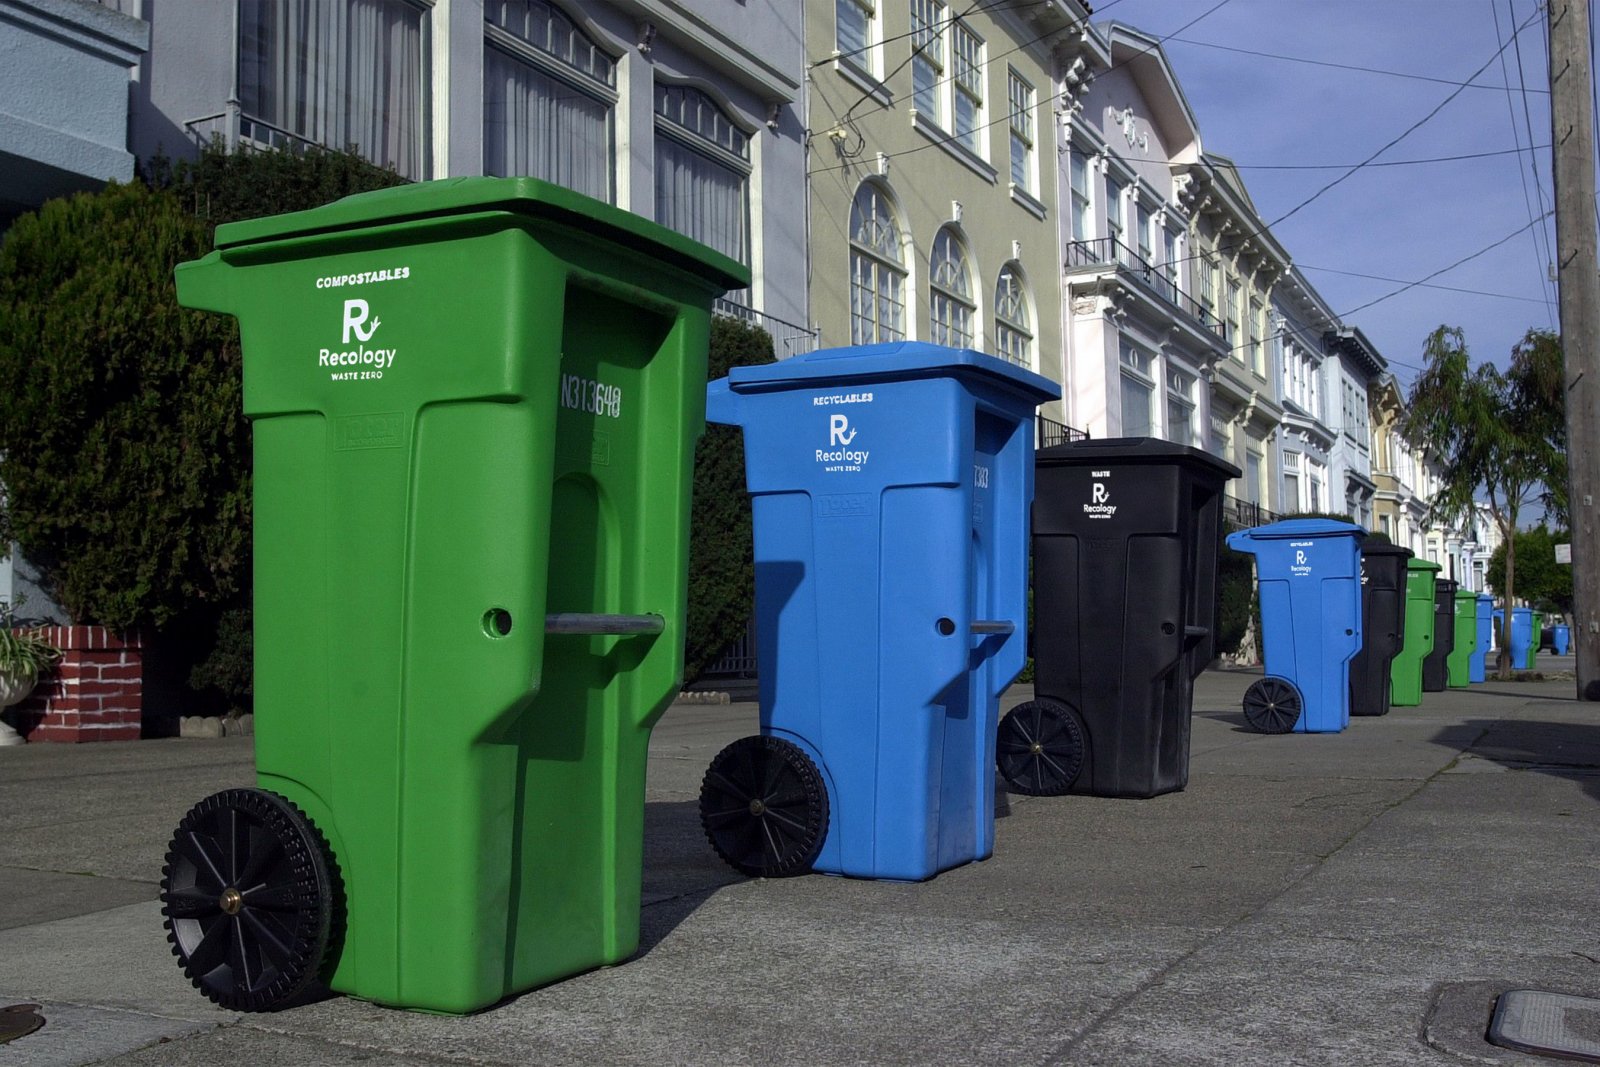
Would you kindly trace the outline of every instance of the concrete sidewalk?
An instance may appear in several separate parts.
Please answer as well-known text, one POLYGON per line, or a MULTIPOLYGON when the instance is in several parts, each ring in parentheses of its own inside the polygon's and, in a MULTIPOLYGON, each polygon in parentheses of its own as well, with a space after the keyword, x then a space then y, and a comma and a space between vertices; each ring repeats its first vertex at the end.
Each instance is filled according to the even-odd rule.
MULTIPOLYGON (((1145 801, 1002 796, 994 857, 913 885, 814 877, 747 881, 722 865, 701 837, 694 798, 707 763, 723 743, 755 730, 754 705, 674 706, 656 730, 649 767, 643 945, 634 961, 533 991, 466 1019, 420 1015, 338 997, 286 1012, 244 1016, 217 1010, 187 985, 166 945, 155 898, 166 839, 188 806, 218 789, 253 783, 249 738, 0 749, 0 1004, 43 1003, 46 1027, 0 1049, 0 1064, 251 1065, 935 1063, 1137 1065, 1552 1063, 1491 1047, 1482 1037, 1497 992, 1521 986, 1600 997, 1600 708, 1574 702, 1572 681, 1487 684, 1436 695, 1335 735, 1259 735, 1245 728, 1238 700, 1255 673, 1208 672, 1197 687, 1191 783, 1185 792, 1145 801)), ((1031 695, 1018 686, 1006 707, 1031 695)))

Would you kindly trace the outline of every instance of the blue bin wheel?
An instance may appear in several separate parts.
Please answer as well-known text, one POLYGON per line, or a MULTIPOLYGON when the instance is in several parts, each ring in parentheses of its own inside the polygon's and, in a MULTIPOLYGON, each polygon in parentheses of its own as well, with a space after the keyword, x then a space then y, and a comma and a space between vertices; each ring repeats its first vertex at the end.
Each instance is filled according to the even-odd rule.
POLYGON ((829 805, 826 787, 815 764, 800 747, 779 737, 749 736, 729 744, 714 758, 703 780, 700 796, 701 822, 709 842, 718 855, 733 868, 751 877, 785 877, 807 873, 820 852, 829 823, 829 805))
POLYGON ((1017 706, 1002 717, 997 736, 997 765, 1002 777, 1019 793, 1037 796, 1056 796, 1066 794, 1078 777, 1085 755, 1084 733, 1077 714, 1068 706, 1049 699, 1037 699, 1017 706))
POLYGON ((1243 700, 1243 712, 1250 726, 1260 732, 1272 734, 1292 732, 1303 711, 1303 699, 1297 687, 1285 678, 1268 676, 1255 682, 1248 688, 1243 700))
POLYGON ((168 847, 159 896, 168 939, 183 971, 203 994, 226 1009, 248 1012, 270 1011, 290 1004, 313 988, 328 952, 337 896, 333 865, 321 834, 293 803, 276 794, 242 787, 217 793, 196 804, 181 820, 168 847))

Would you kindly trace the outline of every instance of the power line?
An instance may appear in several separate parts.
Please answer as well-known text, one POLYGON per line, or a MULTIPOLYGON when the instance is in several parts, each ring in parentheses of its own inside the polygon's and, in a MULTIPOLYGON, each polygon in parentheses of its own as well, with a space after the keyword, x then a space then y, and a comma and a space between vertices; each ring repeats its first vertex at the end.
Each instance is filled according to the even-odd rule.
MULTIPOLYGON (((1477 84, 1470 80, 1461 82, 1450 79, 1363 66, 1325 61, 1246 49, 1210 42, 1174 37, 1169 37, 1173 42, 1228 51, 1263 58, 1402 78, 1475 89, 1500 90, 1503 86, 1477 84)), ((1471 77, 1476 78, 1481 69, 1471 77)))
MULTIPOLYGON (((1373 168, 1407 166, 1462 161, 1528 153, 1550 149, 1550 144, 1522 147, 1518 138, 1518 148, 1409 160, 1373 162, 1366 165, 1373 168)), ((1233 163, 1234 168, 1241 170, 1336 170, 1356 166, 1351 164, 1245 164, 1233 163)))
MULTIPOLYGON (((1353 166, 1344 174, 1330 182, 1288 211, 1263 227, 1263 231, 1271 229, 1285 221, 1355 174, 1437 115, 1440 111, 1462 93, 1469 84, 1500 57, 1510 42, 1500 47, 1467 81, 1461 84, 1427 114, 1380 148, 1360 164, 1353 166)), ((1539 16, 1537 11, 1513 31, 1512 40, 1516 40, 1517 36, 1539 16)))
POLYGON ((1338 314, 1336 318, 1342 319, 1399 295, 1413 288, 1423 285, 1438 276, 1456 268, 1504 244, 1537 225, 1554 213, 1553 210, 1522 226, 1506 236, 1471 254, 1416 281, 1407 283, 1400 288, 1359 306, 1338 314))
MULTIPOLYGON (((942 137, 931 137, 928 144, 894 153, 884 154, 883 159, 894 159, 922 152, 931 148, 960 143, 957 136, 947 134, 942 137)), ((1168 37, 1159 37, 1151 47, 1143 49, 1124 60, 1110 65, 1104 73, 1119 69, 1134 60, 1148 54, 1163 43, 1168 37)), ((1180 32, 1198 23, 1231 1, 1226 0, 1219 1, 1173 33, 1180 32)), ((856 165, 853 156, 849 161, 833 166, 819 168, 808 173, 815 175, 838 170, 847 170, 856 165)), ((975 128, 972 132, 993 127, 1010 121, 1012 113, 1008 110, 999 117, 975 128)), ((1066 96, 1068 89, 1044 98, 1041 103, 1056 101, 1066 96)), ((909 56, 889 77, 900 72, 911 61, 909 56)), ((848 112, 839 121, 840 126, 851 117, 848 112)), ((851 110, 867 98, 864 93, 851 110)))
POLYGON ((1499 292, 1487 291, 1419 282, 1413 282, 1403 279, 1296 263, 1299 269, 1339 275, 1350 277, 1394 283, 1404 283, 1416 286, 1464 294, 1543 304, 1548 304, 1548 299, 1543 297, 1528 297, 1499 292))
MULTIPOLYGON (((1540 226, 1533 231, 1533 244, 1537 262, 1536 267, 1541 278, 1541 286, 1551 285, 1548 279, 1548 265, 1554 261, 1548 251, 1550 242, 1544 227, 1540 226)), ((1528 91, 1521 57, 1520 40, 1515 42, 1519 85, 1522 89, 1523 115, 1529 143, 1532 144, 1534 136, 1527 96, 1528 91)), ((1537 156, 1530 156, 1529 163, 1533 173, 1533 191, 1538 210, 1542 212, 1546 208, 1542 185, 1540 181, 1537 156)), ((1507 83, 1507 101, 1514 137, 1518 137, 1515 111, 1512 105, 1512 97, 1508 74, 1504 79, 1507 83)), ((1528 203, 1529 197, 1527 177, 1519 162, 1518 173, 1522 181, 1525 203, 1528 207, 1528 218, 1533 219, 1534 206, 1528 203)), ((1496 0, 1490 0, 1491 10, 1494 14, 1497 40, 1500 34, 1500 30, 1496 0)), ((1514 0, 1507 0, 1509 21, 1515 22, 1514 0)), ((1554 319, 1547 301, 1546 311, 1548 324, 1554 327, 1554 319)), ((1505 58, 1502 52, 1501 65, 1505 72, 1505 58)))

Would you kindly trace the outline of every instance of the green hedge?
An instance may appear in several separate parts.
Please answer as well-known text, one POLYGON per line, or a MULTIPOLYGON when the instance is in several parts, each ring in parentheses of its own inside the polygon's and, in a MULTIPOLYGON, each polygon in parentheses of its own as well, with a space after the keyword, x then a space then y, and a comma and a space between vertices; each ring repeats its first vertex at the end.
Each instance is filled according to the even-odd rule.
MULTIPOLYGON (((686 685, 694 681, 729 645, 744 634, 754 608, 753 546, 751 508, 746 488, 742 431, 734 427, 708 425, 696 451, 689 571, 688 617, 684 675, 686 685)), ((724 377, 732 366, 768 364, 774 361, 772 340, 764 330, 735 319, 716 317, 712 323, 708 380, 724 377)))

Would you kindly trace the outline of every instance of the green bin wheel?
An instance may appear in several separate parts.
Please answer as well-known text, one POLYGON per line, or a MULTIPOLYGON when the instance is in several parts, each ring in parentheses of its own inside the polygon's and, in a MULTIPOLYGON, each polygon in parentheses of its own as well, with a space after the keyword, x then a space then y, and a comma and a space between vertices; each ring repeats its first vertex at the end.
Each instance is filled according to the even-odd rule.
POLYGON ((320 833, 296 806, 278 794, 242 787, 217 793, 196 804, 181 820, 168 847, 160 892, 166 934, 182 970, 203 994, 226 1009, 249 1012, 273 1010, 288 1005, 307 992, 319 976, 329 947, 336 894, 332 863, 320 833))
POLYGON ((1059 796, 1069 791, 1081 771, 1086 749, 1083 730, 1076 713, 1065 705, 1049 699, 1037 699, 1017 706, 1002 717, 997 736, 997 767, 1005 781, 1019 793, 1036 796, 1059 796))
POLYGON ((714 851, 733 868, 751 877, 787 877, 808 872, 820 852, 829 823, 829 805, 826 787, 816 766, 800 747, 779 737, 751 736, 732 742, 715 757, 704 777, 700 794, 701 824, 714 851))
POLYGON ((1248 688, 1243 700, 1243 712, 1250 726, 1260 732, 1272 734, 1292 732, 1303 711, 1303 701, 1300 692, 1293 683, 1284 678, 1269 676, 1255 682, 1248 688))

